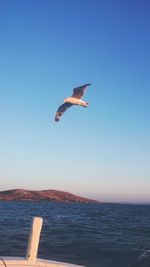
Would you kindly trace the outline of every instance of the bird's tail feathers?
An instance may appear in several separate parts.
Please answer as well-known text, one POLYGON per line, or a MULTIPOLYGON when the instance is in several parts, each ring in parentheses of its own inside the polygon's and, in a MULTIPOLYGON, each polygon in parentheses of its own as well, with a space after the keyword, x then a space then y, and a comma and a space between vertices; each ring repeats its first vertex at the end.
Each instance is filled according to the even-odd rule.
POLYGON ((83 106, 84 107, 86 107, 84 108, 88 107, 89 103, 87 102, 85 102, 83 106))

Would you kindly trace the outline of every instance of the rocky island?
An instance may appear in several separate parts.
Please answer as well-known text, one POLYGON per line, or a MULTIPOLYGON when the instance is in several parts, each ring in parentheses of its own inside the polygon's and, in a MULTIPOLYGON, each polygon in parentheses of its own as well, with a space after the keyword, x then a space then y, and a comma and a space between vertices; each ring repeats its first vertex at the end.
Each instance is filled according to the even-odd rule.
POLYGON ((48 190, 39 190, 41 191, 35 190, 16 189, 11 189, 13 190, 0 191, 0 201, 42 201, 69 202, 89 203, 100 203, 98 201, 82 197, 72 194, 71 193, 57 190, 50 189, 48 190))

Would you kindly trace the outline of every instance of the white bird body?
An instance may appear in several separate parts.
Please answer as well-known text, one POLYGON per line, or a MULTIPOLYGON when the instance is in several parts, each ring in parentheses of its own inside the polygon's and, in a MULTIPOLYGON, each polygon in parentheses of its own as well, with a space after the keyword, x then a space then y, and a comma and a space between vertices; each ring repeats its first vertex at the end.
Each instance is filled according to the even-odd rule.
POLYGON ((88 102, 83 101, 82 98, 87 88, 90 84, 84 84, 84 85, 77 87, 73 89, 73 95, 64 99, 64 103, 60 106, 58 108, 55 116, 55 120, 57 123, 60 119, 60 118, 67 109, 74 105, 78 105, 83 107, 87 107, 88 106, 88 102))
POLYGON ((74 105, 78 105, 86 107, 88 106, 88 102, 86 102, 81 99, 76 98, 72 97, 67 97, 69 98, 65 98, 64 101, 65 102, 70 103, 74 105))

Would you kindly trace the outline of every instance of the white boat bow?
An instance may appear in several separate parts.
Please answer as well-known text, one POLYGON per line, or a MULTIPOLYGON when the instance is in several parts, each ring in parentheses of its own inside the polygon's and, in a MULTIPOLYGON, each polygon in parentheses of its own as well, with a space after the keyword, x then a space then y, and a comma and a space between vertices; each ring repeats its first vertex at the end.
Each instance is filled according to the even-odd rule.
POLYGON ((43 219, 38 217, 34 217, 32 222, 30 234, 29 236, 27 249, 26 256, 24 257, 6 257, 0 256, 0 267, 84 267, 82 266, 76 265, 68 263, 55 261, 41 259, 37 258, 38 249, 40 236, 43 220, 43 219))

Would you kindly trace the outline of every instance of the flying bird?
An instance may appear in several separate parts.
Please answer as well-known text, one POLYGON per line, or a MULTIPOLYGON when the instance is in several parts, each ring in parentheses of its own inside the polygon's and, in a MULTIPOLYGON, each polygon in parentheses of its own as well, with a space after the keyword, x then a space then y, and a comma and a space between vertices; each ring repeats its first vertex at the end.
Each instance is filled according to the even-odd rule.
POLYGON ((83 107, 87 107, 89 103, 82 100, 82 98, 88 86, 92 85, 90 84, 84 84, 84 85, 77 87, 73 89, 73 95, 70 97, 64 99, 64 104, 60 105, 56 113, 55 117, 55 121, 57 122, 61 119, 60 118, 67 109, 74 105, 78 105, 83 107))

